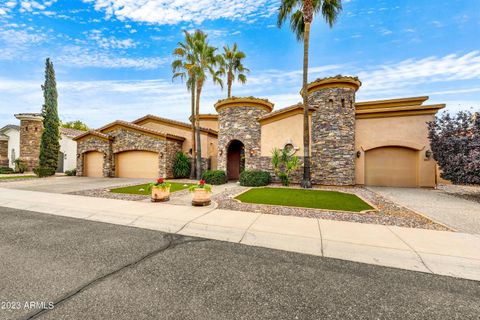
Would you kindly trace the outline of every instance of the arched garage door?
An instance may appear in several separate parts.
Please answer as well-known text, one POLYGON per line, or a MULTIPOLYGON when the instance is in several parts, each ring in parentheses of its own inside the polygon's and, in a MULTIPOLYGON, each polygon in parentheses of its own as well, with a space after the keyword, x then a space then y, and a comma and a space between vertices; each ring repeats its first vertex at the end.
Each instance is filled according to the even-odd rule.
POLYGON ((88 152, 84 154, 84 176, 91 177, 103 177, 103 165, 104 157, 102 152, 92 151, 93 152, 88 152))
POLYGON ((370 150, 366 152, 365 167, 365 184, 373 186, 413 187, 417 187, 417 151, 407 148, 391 146, 393 147, 383 147, 370 150))
POLYGON ((116 154, 116 176, 126 178, 157 178, 159 170, 159 164, 158 153, 154 152, 144 151, 127 151, 116 154))

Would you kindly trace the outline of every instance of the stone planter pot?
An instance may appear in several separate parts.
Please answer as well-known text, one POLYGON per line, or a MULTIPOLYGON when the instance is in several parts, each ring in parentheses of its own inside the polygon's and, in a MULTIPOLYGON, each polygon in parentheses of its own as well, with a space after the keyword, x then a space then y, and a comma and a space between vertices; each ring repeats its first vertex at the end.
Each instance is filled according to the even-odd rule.
POLYGON ((192 205, 195 206, 206 206, 211 204, 211 193, 206 190, 201 188, 196 188, 192 193, 192 205))
POLYGON ((163 189, 163 188, 153 186, 152 188, 151 199, 152 202, 162 202, 167 201, 169 200, 170 192, 170 188, 163 189))

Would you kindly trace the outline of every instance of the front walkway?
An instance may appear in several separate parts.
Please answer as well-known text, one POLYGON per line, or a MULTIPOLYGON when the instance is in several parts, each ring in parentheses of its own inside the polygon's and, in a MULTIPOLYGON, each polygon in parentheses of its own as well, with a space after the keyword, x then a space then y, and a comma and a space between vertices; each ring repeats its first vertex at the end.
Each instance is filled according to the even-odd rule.
POLYGON ((29 191, 0 188, 0 206, 64 216, 188 235, 296 252, 392 267, 476 280, 480 280, 480 236, 458 233, 357 223, 233 211, 216 209, 215 205, 200 208, 156 203, 128 201, 29 191))
POLYGON ((476 234, 480 234, 480 203, 475 202, 459 198, 448 194, 440 190, 413 188, 370 187, 368 188, 391 200, 410 209, 425 215, 452 228, 461 232, 476 234))

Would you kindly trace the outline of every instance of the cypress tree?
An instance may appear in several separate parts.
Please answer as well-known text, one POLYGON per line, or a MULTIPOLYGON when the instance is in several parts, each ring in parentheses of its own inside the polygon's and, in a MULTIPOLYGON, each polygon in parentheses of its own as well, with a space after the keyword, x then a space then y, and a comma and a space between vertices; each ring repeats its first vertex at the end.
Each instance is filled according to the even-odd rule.
POLYGON ((57 101, 58 95, 56 87, 55 73, 53 65, 49 58, 46 59, 45 78, 45 82, 42 87, 44 98, 44 103, 42 109, 44 131, 42 132, 39 160, 39 166, 42 168, 48 168, 53 169, 53 174, 58 167, 58 158, 60 147, 60 134, 59 130, 60 122, 58 114, 58 110, 57 101))

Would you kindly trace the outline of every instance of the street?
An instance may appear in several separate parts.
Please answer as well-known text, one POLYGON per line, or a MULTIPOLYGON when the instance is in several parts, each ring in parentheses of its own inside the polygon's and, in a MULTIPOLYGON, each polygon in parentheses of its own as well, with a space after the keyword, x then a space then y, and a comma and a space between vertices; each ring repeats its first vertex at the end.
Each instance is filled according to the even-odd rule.
POLYGON ((155 231, 0 207, 0 303, 0 319, 278 319, 478 319, 480 312, 480 283, 472 281, 288 252, 212 240, 175 235, 155 231))

